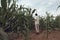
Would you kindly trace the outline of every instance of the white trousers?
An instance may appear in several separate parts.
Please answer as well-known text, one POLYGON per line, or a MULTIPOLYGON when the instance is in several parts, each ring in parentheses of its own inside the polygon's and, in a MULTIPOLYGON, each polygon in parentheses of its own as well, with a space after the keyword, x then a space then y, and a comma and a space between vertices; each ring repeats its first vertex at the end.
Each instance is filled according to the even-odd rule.
POLYGON ((39 31, 39 24, 35 24, 35 29, 38 34, 39 31))

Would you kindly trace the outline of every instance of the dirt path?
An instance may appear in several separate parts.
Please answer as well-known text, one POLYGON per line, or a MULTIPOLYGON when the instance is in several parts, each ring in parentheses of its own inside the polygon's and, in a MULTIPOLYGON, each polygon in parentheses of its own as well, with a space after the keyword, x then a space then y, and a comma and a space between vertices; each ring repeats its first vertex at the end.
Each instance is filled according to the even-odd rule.
MULTIPOLYGON (((49 33, 48 34, 48 39, 47 38, 47 36, 46 31, 44 31, 38 35, 34 34, 36 33, 31 32, 29 35, 31 40, 54 40, 60 40, 60 31, 52 31, 49 33)), ((23 37, 21 36, 17 39, 13 39, 16 40, 23 40, 23 37)))
POLYGON ((48 35, 48 39, 51 40, 60 40, 60 31, 53 31, 48 35))

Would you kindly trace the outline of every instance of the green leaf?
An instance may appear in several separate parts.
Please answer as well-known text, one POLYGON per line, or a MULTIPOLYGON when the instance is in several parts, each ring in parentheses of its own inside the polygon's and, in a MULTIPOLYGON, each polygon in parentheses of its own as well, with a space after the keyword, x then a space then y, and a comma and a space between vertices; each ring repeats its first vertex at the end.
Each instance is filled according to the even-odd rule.
POLYGON ((32 14, 37 10, 35 9, 33 9, 32 14))

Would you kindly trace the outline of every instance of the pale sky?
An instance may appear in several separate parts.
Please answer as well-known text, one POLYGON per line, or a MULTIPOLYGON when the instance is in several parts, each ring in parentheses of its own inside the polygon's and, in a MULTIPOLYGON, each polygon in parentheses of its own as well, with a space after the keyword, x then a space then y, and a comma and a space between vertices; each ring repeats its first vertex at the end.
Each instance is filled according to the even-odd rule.
POLYGON ((47 14, 44 12, 48 11, 49 13, 54 15, 55 16, 60 14, 60 7, 56 12, 56 10, 58 6, 59 4, 60 6, 60 0, 20 0, 16 3, 20 5, 21 5, 21 4, 27 7, 36 8, 37 9, 37 13, 41 16, 45 16, 47 14))
MULTIPOLYGON (((47 14, 45 13, 46 11, 49 12, 51 14, 55 15, 53 16, 60 15, 60 7, 56 12, 56 10, 58 6, 59 4, 60 6, 60 0, 18 0, 17 3, 19 5, 23 5, 27 7, 31 7, 33 10, 34 8, 37 9, 37 13, 41 16, 45 16, 47 14)), ((1 4, 1 1, 0 3, 1 4)), ((0 6, 1 6, 2 5, 0 5, 0 6)))

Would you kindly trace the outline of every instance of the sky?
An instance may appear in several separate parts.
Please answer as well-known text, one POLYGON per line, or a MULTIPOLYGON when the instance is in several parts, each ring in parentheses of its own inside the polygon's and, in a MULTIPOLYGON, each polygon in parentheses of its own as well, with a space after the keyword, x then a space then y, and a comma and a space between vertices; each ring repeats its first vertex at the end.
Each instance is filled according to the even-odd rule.
POLYGON ((56 12, 56 10, 58 6, 59 4, 60 6, 60 0, 18 0, 17 3, 18 5, 22 5, 21 4, 27 7, 31 7, 33 10, 34 8, 37 9, 37 13, 41 16, 46 16, 46 12, 50 13, 50 14, 55 16, 60 15, 60 7, 56 12))
MULTIPOLYGON (((60 6, 60 0, 18 0, 17 3, 19 6, 22 5, 26 6, 24 7, 29 7, 33 9, 37 9, 37 13, 41 16, 46 16, 46 12, 50 13, 50 14, 55 16, 60 15, 60 7, 56 12, 56 10, 58 6, 59 4, 60 6)), ((1 4, 1 0, 0 3, 1 4)), ((1 6, 2 5, 0 5, 0 6, 1 6)))

